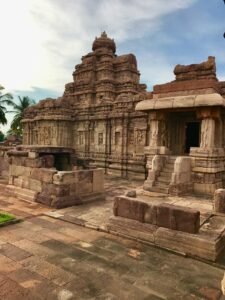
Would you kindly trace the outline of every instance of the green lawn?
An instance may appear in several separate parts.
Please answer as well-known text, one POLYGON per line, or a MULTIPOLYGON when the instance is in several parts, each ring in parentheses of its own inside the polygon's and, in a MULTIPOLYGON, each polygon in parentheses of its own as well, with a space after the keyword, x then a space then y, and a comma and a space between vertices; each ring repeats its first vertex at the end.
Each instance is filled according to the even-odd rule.
POLYGON ((5 212, 0 212, 0 224, 13 220, 15 220, 15 216, 9 214, 5 212))

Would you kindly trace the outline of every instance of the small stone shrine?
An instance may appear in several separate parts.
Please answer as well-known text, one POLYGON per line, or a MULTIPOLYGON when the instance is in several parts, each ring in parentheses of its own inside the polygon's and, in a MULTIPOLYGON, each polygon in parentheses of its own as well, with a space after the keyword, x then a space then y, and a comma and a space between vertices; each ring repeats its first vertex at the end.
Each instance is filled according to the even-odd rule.
POLYGON ((216 76, 215 57, 209 57, 207 61, 200 64, 195 64, 187 66, 177 65, 174 70, 176 77, 175 81, 168 83, 154 86, 151 96, 147 99, 139 102, 136 107, 137 111, 148 112, 148 124, 150 129, 149 136, 149 144, 145 149, 145 153, 147 157, 148 177, 144 185, 144 190, 154 191, 158 191, 175 194, 190 192, 205 194, 213 194, 215 190, 224 186, 225 172, 225 154, 224 150, 225 144, 225 120, 224 116, 225 110, 225 82, 219 82, 216 76))

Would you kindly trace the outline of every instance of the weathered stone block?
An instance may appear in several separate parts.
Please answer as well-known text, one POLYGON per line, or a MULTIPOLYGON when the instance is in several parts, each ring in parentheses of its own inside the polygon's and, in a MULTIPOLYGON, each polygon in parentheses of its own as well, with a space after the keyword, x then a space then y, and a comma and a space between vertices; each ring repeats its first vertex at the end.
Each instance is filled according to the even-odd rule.
POLYGON ((36 168, 41 168, 42 166, 42 160, 39 158, 34 159, 30 158, 26 158, 25 162, 25 166, 27 167, 36 168))
POLYGON ((81 170, 79 171, 78 172, 78 182, 93 182, 93 170, 81 170))
POLYGON ((77 205, 82 203, 82 201, 80 197, 75 195, 70 195, 68 196, 54 197, 51 202, 51 207, 57 208, 61 208, 73 205, 77 205))
POLYGON ((90 182, 83 181, 79 182, 75 185, 77 185, 77 193, 80 194, 85 194, 92 193, 93 191, 93 184, 94 183, 90 182))
POLYGON ((162 227, 174 229, 176 228, 171 228, 171 222, 170 209, 171 209, 170 205, 165 204, 161 204, 156 207, 157 214, 156 223, 157 226, 162 227))
POLYGON ((157 221, 157 206, 153 205, 148 205, 148 207, 145 211, 144 218, 144 222, 147 223, 151 224, 156 225, 157 221))
POLYGON ((38 193, 37 197, 36 198, 36 202, 41 203, 48 206, 51 206, 52 198, 50 195, 43 193, 38 193))
POLYGON ((29 189, 33 190, 34 191, 41 192, 42 190, 42 182, 38 180, 34 179, 30 179, 29 182, 29 189))
POLYGON ((216 189, 221 189, 222 187, 222 182, 214 183, 213 184, 209 183, 198 183, 194 182, 194 191, 201 194, 201 193, 203 194, 207 194, 212 195, 216 189))
POLYGON ((93 192, 102 192, 104 189, 104 173, 103 169, 96 169, 94 170, 93 171, 93 192))
POLYGON ((58 171, 44 168, 34 168, 31 173, 31 178, 34 179, 45 182, 49 183, 53 183, 53 175, 58 171))
POLYGON ((42 165, 43 168, 53 168, 55 163, 55 160, 54 155, 48 154, 46 155, 44 155, 41 157, 42 165))
POLYGON ((13 185, 14 183, 14 177, 13 176, 9 176, 9 180, 8 183, 9 185, 13 185))
POLYGON ((193 209, 180 206, 173 205, 171 204, 164 203, 157 206, 157 220, 156 224, 157 226, 190 233, 196 233, 199 231, 200 223, 200 212, 196 210, 193 209))
POLYGON ((39 153, 31 151, 29 152, 28 153, 28 157, 34 159, 39 157, 39 153))
POLYGON ((23 181, 21 177, 17 178, 14 178, 13 183, 15 186, 22 187, 23 181))
POLYGON ((128 191, 126 194, 127 197, 136 198, 137 194, 136 195, 136 190, 130 190, 132 191, 128 191))
POLYGON ((22 166, 12 165, 10 165, 9 172, 10 175, 13 176, 17 177, 19 176, 23 176, 25 174, 26 170, 26 168, 22 166))
POLYGON ((30 178, 23 176, 22 177, 22 188, 29 189, 30 187, 30 178))
POLYGON ((78 171, 58 171, 55 175, 54 173, 53 180, 54 184, 60 185, 60 184, 64 185, 65 184, 70 184, 77 183, 78 181, 78 171))
POLYGON ((70 186, 68 185, 59 185, 47 183, 43 183, 42 188, 43 193, 47 195, 64 196, 69 195, 70 191, 70 186))
POLYGON ((70 184, 69 187, 70 191, 70 195, 74 195, 78 193, 78 190, 77 183, 72 183, 74 184, 70 184))
POLYGON ((223 248, 218 244, 220 244, 219 239, 215 240, 210 237, 206 239, 204 235, 196 234, 192 234, 176 231, 160 227, 162 228, 158 228, 155 234, 155 244, 160 247, 170 249, 184 253, 189 254, 209 260, 215 261, 219 254, 223 248))
POLYGON ((145 212, 148 208, 148 206, 146 203, 123 196, 117 196, 119 197, 115 197, 114 201, 113 210, 114 215, 130 219, 136 220, 142 222, 144 222, 145 218, 145 212))
POLYGON ((78 181, 77 188, 78 194, 85 194, 93 192, 93 170, 82 170, 78 171, 78 181))
POLYGON ((221 213, 225 213, 225 189, 217 189, 214 194, 214 211, 217 212, 221 213))
POLYGON ((18 156, 13 156, 15 157, 11 157, 11 164, 19 166, 25 166, 26 157, 18 156))

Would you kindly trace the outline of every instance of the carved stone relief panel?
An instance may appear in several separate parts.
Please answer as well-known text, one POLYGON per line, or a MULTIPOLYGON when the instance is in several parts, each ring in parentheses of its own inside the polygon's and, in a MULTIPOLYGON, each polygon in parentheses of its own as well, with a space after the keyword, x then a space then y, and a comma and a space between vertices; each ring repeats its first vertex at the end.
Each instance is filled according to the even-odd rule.
POLYGON ((146 135, 146 131, 145 129, 143 130, 144 129, 140 130, 142 129, 137 129, 136 132, 136 141, 135 141, 137 145, 143 145, 144 147, 145 143, 146 135))
POLYGON ((128 133, 128 144, 130 145, 134 145, 134 128, 129 128, 128 133))

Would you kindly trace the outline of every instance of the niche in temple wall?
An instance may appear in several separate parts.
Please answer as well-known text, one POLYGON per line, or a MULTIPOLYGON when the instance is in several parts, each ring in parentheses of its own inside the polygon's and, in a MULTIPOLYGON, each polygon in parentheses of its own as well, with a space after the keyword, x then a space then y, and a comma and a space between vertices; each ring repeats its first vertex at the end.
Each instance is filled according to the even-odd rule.
POLYGON ((83 146, 85 143, 85 132, 83 131, 78 131, 77 134, 77 145, 79 146, 83 146))
POLYGON ((134 128, 132 127, 131 126, 128 130, 128 143, 131 147, 132 146, 134 145, 134 128))
POLYGON ((139 129, 135 129, 134 135, 135 151, 137 153, 143 153, 145 145, 146 145, 146 129, 142 129, 138 128, 139 129))
POLYGON ((55 123, 52 127, 49 123, 49 125, 43 126, 43 125, 39 127, 39 130, 34 133, 34 141, 36 141, 42 145, 56 145, 58 141, 57 138, 58 133, 57 130, 56 124, 55 123))
POLYGON ((80 94, 79 101, 81 107, 85 107, 89 105, 89 100, 86 95, 87 94, 82 94, 81 96, 80 94))

